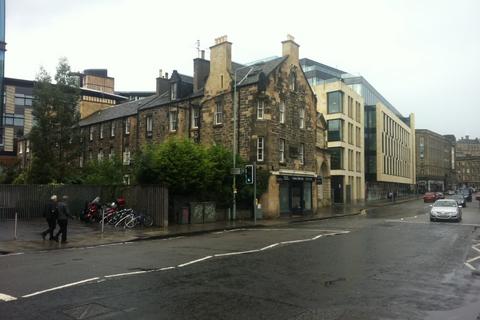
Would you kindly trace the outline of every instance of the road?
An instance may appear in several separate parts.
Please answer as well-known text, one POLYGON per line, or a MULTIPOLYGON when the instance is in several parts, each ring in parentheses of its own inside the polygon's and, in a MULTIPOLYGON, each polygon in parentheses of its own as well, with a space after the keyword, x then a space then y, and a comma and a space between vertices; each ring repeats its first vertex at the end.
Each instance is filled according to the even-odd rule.
POLYGON ((462 223, 428 222, 428 205, 415 201, 377 209, 365 215, 343 218, 291 224, 283 227, 247 229, 193 236, 102 246, 0 256, 0 300, 12 300, 0 302, 0 319, 368 319, 473 319, 480 319, 480 276, 476 275, 480 267, 480 221, 480 210, 476 200, 463 210, 464 217, 462 223))

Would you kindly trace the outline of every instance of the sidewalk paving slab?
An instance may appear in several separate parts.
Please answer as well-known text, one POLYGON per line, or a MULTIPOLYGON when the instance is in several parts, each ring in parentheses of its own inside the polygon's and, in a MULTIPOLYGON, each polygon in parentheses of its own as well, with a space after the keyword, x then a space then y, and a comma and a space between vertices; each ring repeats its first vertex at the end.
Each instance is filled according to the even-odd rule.
POLYGON ((393 203, 389 201, 381 201, 348 205, 334 205, 324 208, 319 208, 314 215, 300 216, 287 216, 269 220, 258 220, 255 224, 252 220, 244 221, 226 221, 204 224, 198 224, 172 225, 165 228, 159 227, 128 229, 116 229, 106 224, 103 234, 99 224, 88 225, 78 220, 70 220, 68 227, 68 242, 64 244, 42 239, 40 232, 46 229, 46 222, 42 218, 18 222, 17 235, 17 240, 13 240, 14 230, 14 222, 10 220, 0 222, 0 256, 8 254, 71 248, 96 246, 127 242, 197 235, 207 233, 246 228, 262 228, 286 226, 293 223, 344 217, 361 214, 370 208, 376 208, 418 199, 416 198, 400 199, 393 203))

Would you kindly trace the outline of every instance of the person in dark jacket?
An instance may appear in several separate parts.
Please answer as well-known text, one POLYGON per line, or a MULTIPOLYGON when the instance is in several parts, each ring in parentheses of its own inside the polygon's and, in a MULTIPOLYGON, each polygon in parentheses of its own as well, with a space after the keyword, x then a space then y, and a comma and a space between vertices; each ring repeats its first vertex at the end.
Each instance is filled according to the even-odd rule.
POLYGON ((58 217, 57 219, 60 229, 57 233, 54 238, 54 240, 58 242, 59 240, 59 235, 61 234, 62 235, 61 242, 66 244, 67 240, 67 232, 68 218, 74 218, 70 214, 67 204, 68 197, 67 196, 63 196, 63 200, 58 203, 58 217))
POLYGON ((57 206, 58 204, 58 200, 56 195, 52 195, 50 199, 51 199, 51 202, 45 207, 43 216, 45 217, 48 224, 48 229, 44 231, 41 234, 44 241, 46 236, 48 233, 49 235, 49 240, 54 240, 54 238, 53 234, 56 226, 56 222, 58 214, 58 210, 57 206))

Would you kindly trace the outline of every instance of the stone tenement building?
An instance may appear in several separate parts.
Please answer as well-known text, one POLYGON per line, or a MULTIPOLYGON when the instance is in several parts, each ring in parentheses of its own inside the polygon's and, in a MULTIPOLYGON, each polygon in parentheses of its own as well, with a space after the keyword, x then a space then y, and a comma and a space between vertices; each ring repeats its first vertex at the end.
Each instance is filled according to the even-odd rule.
POLYGON ((458 177, 459 186, 462 187, 464 186, 469 187, 476 187, 477 189, 480 185, 480 156, 469 156, 465 157, 456 158, 456 162, 458 177))
POLYGON ((465 157, 480 156, 480 141, 478 138, 472 139, 467 135, 465 137, 461 137, 456 143, 456 147, 457 157, 461 157, 459 158, 465 157))
POLYGON ((416 171, 418 190, 421 194, 428 191, 444 191, 454 189, 456 185, 455 162, 455 137, 451 135, 442 135, 426 129, 416 129, 416 171))
POLYGON ((161 143, 171 137, 189 138, 202 145, 220 144, 231 149, 233 140, 233 115, 234 87, 236 83, 238 102, 238 121, 237 152, 250 163, 256 162, 258 166, 271 172, 268 189, 260 200, 265 217, 276 217, 283 214, 314 212, 318 205, 329 204, 330 190, 321 186, 329 183, 329 162, 325 147, 325 121, 316 111, 316 99, 299 64, 299 46, 292 37, 282 42, 282 56, 248 65, 243 65, 232 62, 232 45, 225 36, 216 39, 210 50, 210 62, 203 57, 194 59, 193 78, 174 71, 170 78, 161 74, 157 81, 156 95, 101 110, 82 120, 80 124, 83 137, 83 155, 80 161, 81 166, 86 159, 101 159, 107 156, 122 155, 124 165, 130 165, 131 155, 147 143, 161 143))

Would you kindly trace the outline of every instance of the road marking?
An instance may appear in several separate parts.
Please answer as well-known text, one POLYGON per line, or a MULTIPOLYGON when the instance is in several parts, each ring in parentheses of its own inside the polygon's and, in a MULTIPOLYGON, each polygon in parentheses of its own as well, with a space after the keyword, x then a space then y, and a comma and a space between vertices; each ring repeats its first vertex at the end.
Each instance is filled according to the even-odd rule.
POLYGON ((4 257, 13 256, 22 255, 25 253, 21 252, 17 252, 19 253, 11 253, 3 255, 0 255, 0 257, 4 257))
MULTIPOLYGON (((176 266, 172 266, 151 270, 145 270, 109 275, 87 279, 44 290, 21 296, 23 298, 27 298, 41 294, 85 283, 96 281, 99 283, 111 278, 142 274, 157 271, 165 271, 183 267, 207 260, 216 257, 221 257, 253 253, 259 252, 271 249, 283 244, 289 244, 312 241, 316 240, 323 236, 331 236, 335 235, 346 234, 350 232, 345 230, 337 230, 339 231, 326 234, 317 235, 311 238, 287 241, 271 244, 262 248, 258 249, 236 252, 223 253, 206 256, 202 258, 190 261, 176 266)), ((18 298, 0 294, 0 300, 7 301, 15 300, 18 298)), ((255 231, 259 229, 251 229, 255 231)), ((284 229, 277 229, 283 231, 284 229)))
POLYGON ((477 250, 475 251, 480 252, 480 249, 476 248, 476 246, 472 246, 472 249, 477 250))
POLYGON ((9 295, 0 293, 0 301, 13 301, 17 299, 18 298, 9 295))
POLYGON ((264 247, 260 249, 259 250, 261 251, 270 249, 279 245, 279 243, 275 243, 270 245, 265 247, 264 247))
POLYGON ((100 279, 99 277, 95 277, 93 278, 87 279, 72 283, 44 290, 40 291, 25 295, 22 296, 22 298, 26 298, 53 291, 81 284, 94 281, 100 279))
POLYGON ((476 271, 476 268, 471 265, 470 263, 466 262, 465 261, 465 265, 469 268, 474 271, 476 271))
POLYGON ((173 266, 169 266, 171 267, 165 267, 154 270, 155 271, 163 271, 175 269, 175 267, 173 266))
POLYGON ((480 259, 480 256, 477 256, 477 257, 467 260, 468 263, 470 263, 479 259, 480 259))
POLYGON ((212 258, 214 256, 208 256, 195 260, 184 263, 177 266, 178 267, 180 268, 186 266, 196 263, 212 258))
POLYGON ((152 270, 140 270, 142 271, 138 271, 125 273, 116 274, 104 276, 106 278, 110 278, 126 276, 131 275, 141 274, 145 273, 152 272, 152 270))

